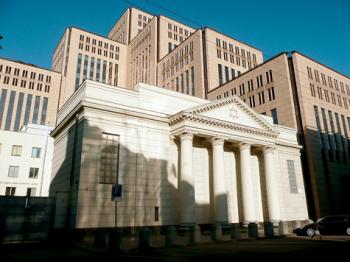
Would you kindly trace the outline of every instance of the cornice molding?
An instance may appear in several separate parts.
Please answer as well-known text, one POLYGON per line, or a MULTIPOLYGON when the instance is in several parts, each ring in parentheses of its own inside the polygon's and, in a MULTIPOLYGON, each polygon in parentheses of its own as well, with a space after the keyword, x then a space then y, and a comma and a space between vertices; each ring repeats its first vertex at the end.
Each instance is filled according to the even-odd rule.
POLYGON ((195 122, 209 125, 217 127, 225 128, 230 129, 241 132, 251 134, 262 136, 274 139, 278 137, 278 133, 274 130, 269 129, 269 130, 260 129, 242 125, 231 122, 226 121, 213 118, 205 116, 187 112, 183 112, 183 111, 171 117, 170 118, 170 126, 172 126, 185 120, 187 120, 195 122))
POLYGON ((184 111, 186 113, 198 114, 212 110, 229 104, 234 104, 236 105, 251 117, 265 128, 270 131, 279 133, 278 132, 274 127, 261 117, 247 105, 238 97, 235 95, 232 97, 207 103, 203 105, 200 105, 191 109, 184 111))

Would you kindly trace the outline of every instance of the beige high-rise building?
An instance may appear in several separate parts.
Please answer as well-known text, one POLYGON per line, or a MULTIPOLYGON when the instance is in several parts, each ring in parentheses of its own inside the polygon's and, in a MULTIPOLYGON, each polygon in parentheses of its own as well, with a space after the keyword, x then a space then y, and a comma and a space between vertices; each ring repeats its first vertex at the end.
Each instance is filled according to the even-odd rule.
POLYGON ((158 81, 156 85, 169 89, 203 98, 205 98, 208 91, 229 81, 246 71, 255 67, 263 61, 263 55, 261 51, 217 32, 209 28, 204 28, 196 31, 186 40, 159 61, 158 66, 158 81))
POLYGON ((52 63, 52 69, 62 73, 62 82, 59 106, 61 108, 62 106, 85 79, 88 79, 116 86, 126 87, 126 76, 127 46, 123 44, 95 34, 73 27, 66 30, 63 36, 58 44, 53 56, 52 63))
POLYGON ((143 30, 144 27, 150 22, 153 17, 154 16, 138 9, 134 8, 128 8, 115 24, 110 31, 108 35, 108 38, 125 44, 129 44, 138 33, 143 30))
POLYGON ((274 123, 299 129, 299 142, 305 147, 302 156, 305 182, 308 198, 310 216, 319 217, 328 214, 350 212, 350 207, 348 199, 350 199, 350 152, 349 148, 350 140, 350 78, 300 53, 294 51, 290 53, 281 53, 232 81, 209 92, 208 97, 213 100, 225 98, 237 94, 252 108, 258 112, 272 116, 274 123))
POLYGON ((0 92, 0 129, 12 131, 18 131, 23 125, 32 124, 48 125, 54 127, 56 123, 56 118, 61 78, 60 73, 38 67, 32 64, 28 64, 18 61, 13 61, 8 59, 0 58, 0 81, 1 85, 0 92))
POLYGON ((127 81, 127 88, 132 89, 139 82, 160 86, 169 89, 199 97, 205 98, 208 91, 230 80, 263 62, 263 52, 251 46, 208 28, 200 29, 195 29, 184 24, 164 16, 155 16, 134 8, 129 8, 113 27, 109 34, 109 38, 128 44, 127 81))
POLYGON ((75 28, 68 28, 59 43, 53 56, 52 68, 62 73, 63 77, 62 84, 62 93, 60 99, 60 108, 86 78, 117 86, 132 89, 140 82, 159 86, 205 99, 208 91, 234 78, 244 72, 256 66, 263 61, 262 51, 208 28, 200 29, 195 29, 184 24, 164 16, 155 16, 135 8, 128 8, 111 29, 107 38, 75 28))

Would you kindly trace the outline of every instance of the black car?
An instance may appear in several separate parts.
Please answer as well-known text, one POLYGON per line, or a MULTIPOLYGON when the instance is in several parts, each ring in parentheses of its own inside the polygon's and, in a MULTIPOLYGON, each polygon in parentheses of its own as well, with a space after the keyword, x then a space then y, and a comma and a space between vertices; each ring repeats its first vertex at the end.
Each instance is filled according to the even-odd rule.
POLYGON ((317 222, 311 223, 304 226, 300 228, 296 228, 296 229, 292 231, 298 235, 305 235, 310 236, 314 235, 316 230, 319 230, 320 235, 349 235, 350 237, 350 215, 330 215, 317 220, 317 222))

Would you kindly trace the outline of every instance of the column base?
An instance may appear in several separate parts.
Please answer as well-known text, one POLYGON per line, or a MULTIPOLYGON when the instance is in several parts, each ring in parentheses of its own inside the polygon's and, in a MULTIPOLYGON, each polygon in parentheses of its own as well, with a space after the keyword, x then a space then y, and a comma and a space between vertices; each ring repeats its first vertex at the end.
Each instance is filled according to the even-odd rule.
POLYGON ((257 223, 256 223, 252 222, 254 223, 249 223, 248 226, 248 237, 251 239, 257 239, 258 237, 258 227, 257 223))
POLYGON ((264 233, 265 237, 269 238, 273 238, 275 234, 274 233, 274 224, 271 222, 264 222, 264 233))

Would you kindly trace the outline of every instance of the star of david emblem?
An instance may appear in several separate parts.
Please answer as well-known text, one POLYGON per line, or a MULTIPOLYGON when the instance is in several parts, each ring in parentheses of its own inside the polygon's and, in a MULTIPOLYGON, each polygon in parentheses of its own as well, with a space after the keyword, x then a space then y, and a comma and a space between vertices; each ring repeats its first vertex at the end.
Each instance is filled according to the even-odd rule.
POLYGON ((230 111, 230 115, 229 116, 234 119, 238 118, 238 111, 233 107, 228 111, 230 111))

